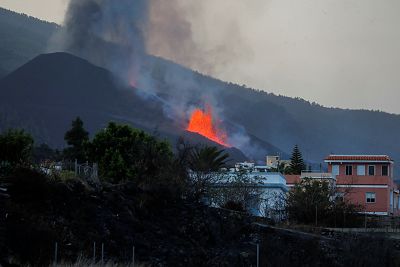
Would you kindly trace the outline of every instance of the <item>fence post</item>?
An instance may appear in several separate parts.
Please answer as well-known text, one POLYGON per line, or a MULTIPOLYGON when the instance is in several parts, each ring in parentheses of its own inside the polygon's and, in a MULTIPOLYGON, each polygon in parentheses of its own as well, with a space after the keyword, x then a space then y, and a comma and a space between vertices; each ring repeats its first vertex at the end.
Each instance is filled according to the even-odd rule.
POLYGON ((132 250, 132 267, 136 266, 135 265, 135 248, 133 245, 132 250))
POLYGON ((103 266, 104 260, 104 243, 102 243, 101 246, 101 263, 103 266))
POLYGON ((74 166, 75 172, 75 176, 78 176, 78 166, 77 159, 75 159, 74 166))
POLYGON ((58 265, 57 264, 58 252, 58 244, 59 243, 55 242, 55 246, 54 257, 54 266, 58 265))
POLYGON ((366 231, 367 228, 367 213, 365 210, 364 223, 364 227, 366 231))
POLYGON ((318 218, 317 206, 316 204, 315 209, 315 225, 317 228, 318 221, 317 216, 318 218))
POLYGON ((259 259, 260 261, 259 256, 259 243, 256 244, 257 248, 257 264, 256 262, 257 265, 255 266, 259 267, 259 259))
POLYGON ((96 261, 96 242, 94 242, 93 245, 93 263, 97 262, 96 261))

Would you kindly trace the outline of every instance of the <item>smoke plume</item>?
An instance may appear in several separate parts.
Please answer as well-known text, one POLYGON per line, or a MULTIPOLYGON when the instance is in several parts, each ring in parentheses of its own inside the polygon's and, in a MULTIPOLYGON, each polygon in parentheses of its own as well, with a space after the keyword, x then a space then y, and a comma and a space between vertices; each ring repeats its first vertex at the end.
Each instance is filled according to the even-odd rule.
MULTIPOLYGON (((102 66, 110 70, 124 82, 155 96, 161 96, 165 115, 181 124, 186 121, 192 111, 205 103, 211 105, 216 115, 223 120, 223 108, 219 105, 217 93, 222 88, 211 88, 194 80, 193 73, 180 66, 169 63, 164 66, 161 61, 156 62, 146 54, 152 54, 167 58, 184 65, 209 73, 216 67, 229 63, 229 58, 237 58, 240 53, 235 45, 230 48, 216 44, 210 47, 203 44, 193 32, 194 27, 201 38, 201 28, 191 23, 197 16, 201 17, 204 7, 201 1, 193 1, 175 0, 70 0, 62 31, 54 39, 53 49, 67 51, 84 58, 97 65, 102 66), (205 60, 212 57, 211 61, 205 60)), ((237 147, 248 147, 248 137, 241 131, 231 133, 232 139, 237 147)), ((235 44, 240 43, 239 32, 232 23, 223 39, 235 38, 235 44)), ((184 129, 185 125, 179 125, 184 129)))

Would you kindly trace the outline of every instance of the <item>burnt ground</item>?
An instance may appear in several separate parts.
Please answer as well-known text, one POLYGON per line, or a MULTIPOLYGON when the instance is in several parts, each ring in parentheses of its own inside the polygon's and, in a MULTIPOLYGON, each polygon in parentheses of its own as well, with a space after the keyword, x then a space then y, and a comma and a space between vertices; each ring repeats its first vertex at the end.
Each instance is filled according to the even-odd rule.
POLYGON ((117 186, 105 185, 98 189, 93 189, 78 179, 74 179, 63 182, 46 178, 40 175, 27 172, 18 175, 8 186, 9 197, 4 204, 7 217, 5 221, 5 242, 8 249, 6 255, 37 266, 50 263, 54 256, 54 243, 58 243, 58 257, 73 261, 80 255, 91 258, 93 254, 93 242, 97 243, 97 255, 100 254, 100 244, 104 242, 106 259, 114 259, 119 262, 129 262, 132 256, 132 247, 135 246, 135 258, 137 262, 149 263, 154 266, 254 266, 256 257, 252 237, 252 218, 238 213, 209 208, 205 206, 184 201, 172 200, 164 201, 163 197, 157 196, 158 192, 144 191, 136 187, 133 183, 117 186))
POLYGON ((344 234, 326 231, 319 234, 312 234, 268 226, 265 221, 258 225, 255 218, 236 212, 212 208, 186 201, 170 198, 159 192, 137 188, 133 183, 116 186, 104 185, 96 189, 77 179, 62 181, 26 171, 19 174, 11 180, 1 181, 7 186, 9 198, 2 198, 2 213, 0 246, 4 265, 9 257, 36 266, 41 266, 51 263, 54 253, 54 243, 58 242, 58 258, 73 261, 80 255, 91 259, 93 252, 93 241, 97 244, 96 254, 100 256, 100 243, 104 244, 105 260, 114 260, 120 262, 129 262, 132 256, 132 247, 135 246, 135 258, 137 262, 147 263, 151 266, 256 266, 256 242, 260 242, 260 266, 400 266, 399 246, 398 241, 373 236, 344 234))

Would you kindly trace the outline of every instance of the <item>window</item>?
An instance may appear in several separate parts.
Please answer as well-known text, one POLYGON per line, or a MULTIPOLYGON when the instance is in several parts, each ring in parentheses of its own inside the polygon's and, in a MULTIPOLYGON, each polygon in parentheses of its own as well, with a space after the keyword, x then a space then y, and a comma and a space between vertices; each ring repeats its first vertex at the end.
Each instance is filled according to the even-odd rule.
POLYGON ((375 203, 376 201, 376 196, 374 192, 367 192, 366 195, 366 203, 375 203))
POLYGON ((357 175, 361 176, 365 175, 365 165, 357 165, 357 175))
POLYGON ((388 176, 388 170, 389 170, 387 165, 383 165, 382 168, 382 176, 388 176))
POLYGON ((346 175, 352 175, 352 168, 353 170, 352 166, 353 165, 346 165, 346 175))
POLYGON ((375 175, 375 166, 374 165, 370 165, 369 167, 368 165, 368 175, 373 176, 375 175))

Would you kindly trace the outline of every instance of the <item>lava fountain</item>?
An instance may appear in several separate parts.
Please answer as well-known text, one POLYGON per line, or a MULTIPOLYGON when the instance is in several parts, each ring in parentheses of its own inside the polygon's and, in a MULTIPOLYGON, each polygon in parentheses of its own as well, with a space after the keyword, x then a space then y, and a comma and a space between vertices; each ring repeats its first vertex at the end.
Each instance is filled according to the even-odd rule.
POLYGON ((207 105, 205 111, 201 109, 196 109, 192 112, 189 123, 186 130, 192 132, 197 133, 217 143, 227 147, 231 147, 227 142, 227 136, 226 132, 218 127, 218 122, 213 121, 212 112, 211 107, 207 105))

